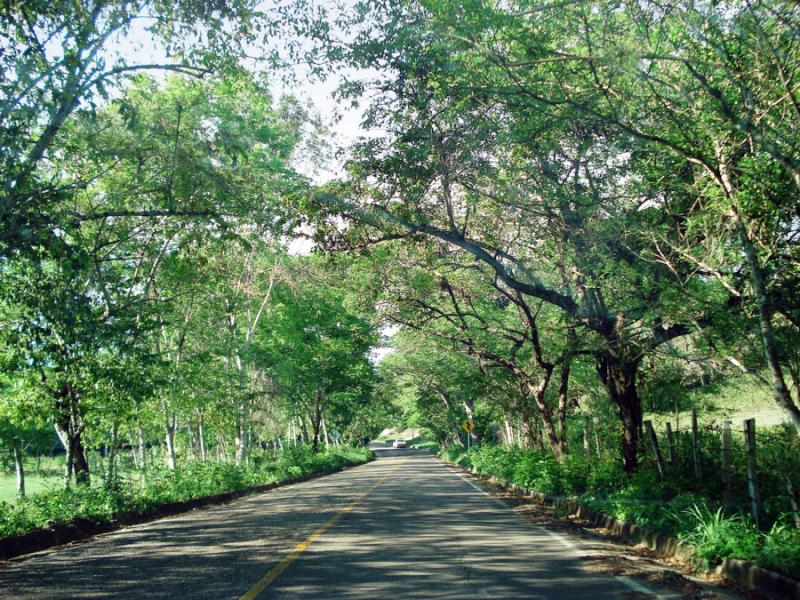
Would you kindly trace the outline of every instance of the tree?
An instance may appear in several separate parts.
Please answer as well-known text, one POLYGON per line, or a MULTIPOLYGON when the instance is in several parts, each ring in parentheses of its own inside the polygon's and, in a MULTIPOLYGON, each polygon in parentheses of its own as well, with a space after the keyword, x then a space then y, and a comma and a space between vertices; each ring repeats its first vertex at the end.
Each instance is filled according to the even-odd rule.
POLYGON ((255 2, 244 0, 223 3, 191 0, 164 3, 148 0, 87 0, 77 1, 7 3, 0 11, 2 45, 5 50, 0 61, 0 123, 0 168, 4 189, 0 197, 1 249, 2 254, 25 252, 33 246, 60 245, 52 232, 59 220, 49 213, 50 205, 71 193, 72 189, 38 172, 43 161, 58 161, 59 155, 53 148, 58 135, 72 114, 81 107, 93 110, 99 101, 108 100, 112 89, 131 74, 152 70, 171 71, 196 76, 234 68, 247 43, 252 42, 268 23, 266 16, 254 9, 255 2), (168 59, 162 63, 137 63, 115 47, 141 23, 146 23, 143 30, 161 44, 168 59))
MULTIPOLYGON (((283 187, 296 185, 286 165, 297 137, 297 120, 287 121, 274 110, 266 90, 255 81, 236 79, 206 81, 170 79, 162 87, 142 76, 113 103, 100 112, 79 112, 62 127, 57 137, 59 151, 71 159, 51 166, 51 176, 75 192, 50 205, 50 215, 59 215, 58 248, 54 244, 11 257, 1 264, 3 308, 7 310, 3 333, 15 355, 14 368, 29 374, 28 381, 47 390, 54 403, 52 411, 79 483, 88 483, 88 463, 84 457, 83 435, 97 390, 120 390, 127 377, 117 364, 148 366, 157 372, 165 359, 180 373, 182 350, 193 308, 182 299, 197 297, 203 272, 201 248, 239 237, 238 232, 254 226, 265 235, 285 232, 287 218, 282 218, 283 187)), ((175 419, 166 418, 168 446, 173 442, 175 419)))
MULTIPOLYGON (((364 141, 352 162, 348 184, 321 192, 318 199, 324 210, 344 215, 365 225, 367 241, 427 236, 488 266, 501 289, 526 304, 544 302, 560 312, 563 319, 582 331, 583 345, 592 351, 600 377, 618 411, 623 428, 623 454, 628 472, 635 470, 643 411, 635 380, 643 358, 662 345, 714 320, 705 297, 728 301, 717 282, 695 276, 682 285, 689 288, 695 301, 678 300, 677 286, 667 265, 641 258, 652 251, 647 233, 664 218, 656 202, 658 191, 640 187, 638 178, 630 177, 634 142, 571 104, 551 106, 518 82, 508 68, 487 57, 481 44, 495 38, 502 50, 507 42, 514 51, 527 38, 513 36, 519 27, 535 24, 537 37, 556 36, 546 23, 510 15, 504 9, 484 7, 470 14, 450 3, 391 7, 387 18, 377 6, 369 35, 355 39, 346 58, 352 66, 381 65, 387 75, 374 85, 381 92, 367 113, 366 123, 392 132, 383 139, 364 141)), ((539 83, 532 74, 530 88, 539 83)))
POLYGON ((263 361, 275 376, 289 414, 309 423, 309 434, 314 450, 318 449, 323 420, 331 424, 343 432, 372 403, 375 372, 368 358, 369 349, 377 342, 374 330, 369 322, 345 308, 345 293, 333 282, 338 270, 327 271, 319 260, 311 258, 295 272, 291 283, 274 290, 275 300, 268 308, 268 325, 260 334, 258 342, 263 361))

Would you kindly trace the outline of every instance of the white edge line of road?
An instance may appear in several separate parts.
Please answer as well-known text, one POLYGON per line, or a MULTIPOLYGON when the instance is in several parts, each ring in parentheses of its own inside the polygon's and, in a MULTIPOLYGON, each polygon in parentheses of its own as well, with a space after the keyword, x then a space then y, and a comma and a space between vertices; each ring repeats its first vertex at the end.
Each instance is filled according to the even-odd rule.
MULTIPOLYGON (((672 600, 680 597, 675 594, 663 594, 659 593, 631 578, 626 576, 615 576, 613 577, 634 591, 652 596, 658 600, 672 600)), ((444 468, 461 479, 477 491, 491 500, 495 503, 507 509, 507 505, 496 498, 457 471, 442 463, 438 463, 444 468)), ((545 533, 565 547, 571 550, 577 555, 580 549, 578 545, 565 537, 557 533, 537 525, 533 527, 545 533)))

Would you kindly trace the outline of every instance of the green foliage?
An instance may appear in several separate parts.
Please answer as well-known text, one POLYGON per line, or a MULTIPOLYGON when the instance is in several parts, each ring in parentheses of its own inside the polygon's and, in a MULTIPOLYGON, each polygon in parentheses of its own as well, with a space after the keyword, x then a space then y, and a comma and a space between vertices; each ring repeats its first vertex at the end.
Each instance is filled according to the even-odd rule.
POLYGON ((467 452, 464 446, 451 445, 441 450, 441 456, 447 461, 461 466, 467 468, 474 466, 473 459, 474 461, 474 455, 467 452))
POLYGON ((516 465, 520 452, 518 448, 506 448, 501 446, 485 444, 471 451, 473 466, 480 472, 507 480, 511 481, 513 477, 516 465))
POLYGON ((64 245, 58 226, 64 215, 58 203, 74 191, 49 177, 48 166, 57 171, 77 158, 70 153, 62 154, 54 141, 73 113, 83 107, 92 116, 115 95, 111 90, 122 86, 130 75, 155 70, 178 72, 193 78, 213 71, 230 74, 236 71, 246 49, 270 23, 265 13, 255 10, 253 0, 233 0, 225 3, 188 0, 169 2, 149 0, 133 4, 126 0, 97 1, 86 0, 46 2, 36 1, 9 4, 0 14, 0 44, 5 49, 0 59, 0 70, 4 75, 0 84, 0 174, 3 182, 3 201, 0 210, 0 255, 57 250, 64 245), (147 14, 146 35, 164 61, 137 63, 133 54, 125 50, 132 40, 126 38, 140 26, 142 14, 147 14), (43 47, 55 39, 53 52, 43 52, 43 47))
POLYGON ((135 497, 131 497, 124 492, 118 492, 108 489, 91 489, 80 487, 36 494, 12 504, 0 501, 0 537, 18 535, 32 530, 69 522, 79 518, 100 522, 112 521, 116 515, 129 510, 141 503, 135 497))
POLYGON ((562 462, 556 461, 551 454, 514 447, 484 445, 465 456, 462 448, 451 447, 440 454, 449 461, 474 466, 480 473, 493 476, 549 495, 578 497, 579 501, 610 516, 674 535, 697 548, 699 556, 714 565, 726 557, 745 559, 767 568, 776 569, 793 576, 800 574, 800 536, 786 515, 779 516, 768 531, 761 531, 750 518, 737 514, 726 515, 721 508, 711 510, 709 502, 715 498, 713 491, 700 489, 677 492, 684 485, 677 479, 662 479, 653 465, 645 465, 631 476, 626 476, 618 459, 613 455, 588 460, 581 454, 571 454, 562 462))
POLYGON ((722 509, 713 510, 701 503, 682 512, 680 539, 695 547, 700 557, 708 560, 712 565, 717 564, 727 557, 749 560, 766 568, 780 571, 794 577, 800 576, 800 534, 793 525, 787 522, 775 522, 769 531, 760 531, 753 521, 739 515, 725 515, 722 509))
POLYGON ((57 524, 65 524, 77 519, 86 519, 100 523, 113 521, 126 513, 148 514, 157 510, 159 506, 173 502, 178 502, 317 473, 333 472, 349 465, 360 464, 372 458, 372 452, 363 448, 342 447, 316 454, 307 446, 284 450, 274 459, 262 456, 255 466, 238 466, 232 463, 196 462, 181 466, 172 471, 162 467, 152 469, 146 473, 145 483, 140 489, 120 484, 102 488, 77 487, 56 491, 37 493, 15 503, 0 502, 0 538, 15 535, 57 524))

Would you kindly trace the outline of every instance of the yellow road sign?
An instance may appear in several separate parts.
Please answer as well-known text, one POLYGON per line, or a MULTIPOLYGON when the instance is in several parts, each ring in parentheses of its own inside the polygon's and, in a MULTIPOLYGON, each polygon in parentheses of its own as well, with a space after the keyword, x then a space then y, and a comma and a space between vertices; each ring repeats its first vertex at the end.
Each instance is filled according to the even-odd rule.
POLYGON ((475 427, 474 423, 470 420, 466 420, 462 425, 462 429, 463 428, 465 432, 471 432, 473 431, 475 427))

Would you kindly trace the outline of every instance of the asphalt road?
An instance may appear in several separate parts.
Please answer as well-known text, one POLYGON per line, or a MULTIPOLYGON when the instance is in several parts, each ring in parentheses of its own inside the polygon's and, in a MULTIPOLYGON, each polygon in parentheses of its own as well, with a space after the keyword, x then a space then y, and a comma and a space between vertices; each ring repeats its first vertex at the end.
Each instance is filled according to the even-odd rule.
POLYGON ((0 566, 0 598, 242 598, 551 598, 590 599, 644 597, 634 581, 585 571, 576 542, 534 526, 453 471, 426 455, 412 450, 382 450, 375 462, 333 475, 246 498, 227 504, 124 529, 76 545, 0 566))

